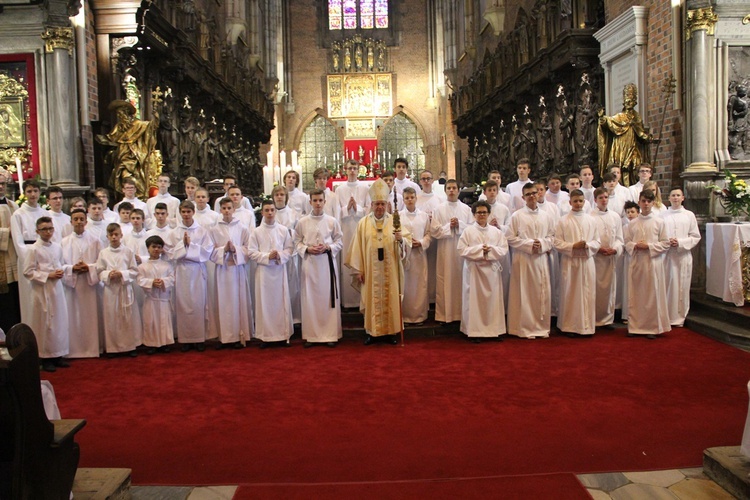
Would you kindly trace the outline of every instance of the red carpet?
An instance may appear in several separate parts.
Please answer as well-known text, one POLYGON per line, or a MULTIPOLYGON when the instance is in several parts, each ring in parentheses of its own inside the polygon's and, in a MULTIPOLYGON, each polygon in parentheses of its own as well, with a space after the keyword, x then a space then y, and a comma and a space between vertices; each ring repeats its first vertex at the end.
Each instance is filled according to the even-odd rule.
POLYGON ((552 498, 556 500, 578 500, 592 498, 573 474, 554 474, 533 476, 516 476, 413 482, 357 483, 274 485, 256 484, 240 485, 232 500, 280 499, 289 500, 327 499, 388 500, 401 500, 405 498, 427 498, 434 500, 459 498, 463 500, 495 498, 514 499, 529 499, 552 498))
POLYGON ((299 340, 291 349, 195 352, 125 358, 74 361, 72 368, 50 375, 63 417, 88 419, 88 425, 79 435, 82 467, 130 467, 134 484, 182 484, 307 483, 389 481, 657 469, 700 466, 703 448, 739 444, 747 408, 746 384, 750 376, 750 355, 680 328, 655 341, 626 338, 622 331, 587 339, 507 340, 501 343, 472 344, 457 336, 413 339, 404 348, 387 345, 364 346, 348 338, 337 348, 302 349, 299 340))

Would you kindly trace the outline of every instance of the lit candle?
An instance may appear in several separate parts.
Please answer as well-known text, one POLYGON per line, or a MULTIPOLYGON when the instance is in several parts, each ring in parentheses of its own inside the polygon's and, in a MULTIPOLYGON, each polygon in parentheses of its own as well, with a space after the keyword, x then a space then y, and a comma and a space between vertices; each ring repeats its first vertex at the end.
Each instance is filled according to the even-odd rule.
POLYGON ((281 170, 279 166, 278 165, 273 167, 273 178, 275 182, 276 180, 280 186, 281 184, 281 170))
POLYGON ((22 165, 20 159, 21 158, 16 157, 15 159, 19 189, 19 196, 23 194, 24 193, 23 184, 23 178, 22 165))
POLYGON ((267 164, 269 167, 273 167, 273 148, 271 145, 271 147, 267 153, 267 164))
POLYGON ((324 159, 324 167, 327 166, 327 156, 325 156, 324 159))
MULTIPOLYGON (((286 153, 283 149, 279 154, 279 164, 282 169, 283 169, 287 166, 286 159, 286 153)), ((284 170, 285 174, 286 170, 284 170)))
POLYGON ((298 169, 298 156, 296 150, 293 150, 291 154, 292 168, 296 170, 298 169))

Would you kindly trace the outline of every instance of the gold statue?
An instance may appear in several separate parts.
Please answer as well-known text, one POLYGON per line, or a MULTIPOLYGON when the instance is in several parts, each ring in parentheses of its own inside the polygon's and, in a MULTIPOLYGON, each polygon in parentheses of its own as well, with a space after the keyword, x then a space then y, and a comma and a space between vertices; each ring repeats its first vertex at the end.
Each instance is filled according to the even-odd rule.
POLYGON ((153 119, 149 121, 135 119, 136 108, 128 101, 116 100, 109 104, 108 110, 116 112, 117 122, 108 135, 97 135, 96 139, 100 144, 115 148, 107 154, 106 159, 112 168, 110 184, 117 192, 122 192, 122 180, 129 177, 136 181, 136 197, 145 200, 148 196, 148 191, 151 184, 151 179, 161 171, 161 156, 156 148, 159 125, 159 115, 155 108, 153 112, 153 119))
POLYGON ((616 163, 621 166, 623 184, 627 186, 638 181, 636 171, 640 164, 649 162, 649 143, 653 140, 648 128, 644 126, 639 113, 634 109, 637 103, 637 87, 631 83, 625 86, 623 90, 623 111, 611 117, 604 116, 604 109, 599 110, 599 124, 597 136, 600 175, 606 173, 607 164, 616 163))

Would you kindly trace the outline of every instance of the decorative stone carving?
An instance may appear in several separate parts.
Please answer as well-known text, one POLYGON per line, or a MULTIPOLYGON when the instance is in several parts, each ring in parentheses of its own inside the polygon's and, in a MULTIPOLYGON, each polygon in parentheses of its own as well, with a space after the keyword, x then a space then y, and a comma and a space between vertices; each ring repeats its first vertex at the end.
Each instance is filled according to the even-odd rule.
POLYGON ((62 49, 67 50, 69 55, 72 57, 75 44, 73 29, 68 27, 58 27, 54 28, 48 28, 42 33, 41 37, 45 42, 45 53, 51 53, 56 49, 62 49))
POLYGON ((748 127, 748 112, 750 105, 750 100, 747 95, 747 88, 744 84, 736 85, 734 94, 730 93, 730 95, 727 106, 728 126, 728 148, 730 156, 733 160, 742 160, 750 157, 750 139, 748 127))
POLYGON ((692 10, 688 10, 686 24, 686 37, 689 41, 695 31, 706 31, 708 35, 713 36, 716 23, 718 22, 718 16, 712 7, 706 7, 692 10))

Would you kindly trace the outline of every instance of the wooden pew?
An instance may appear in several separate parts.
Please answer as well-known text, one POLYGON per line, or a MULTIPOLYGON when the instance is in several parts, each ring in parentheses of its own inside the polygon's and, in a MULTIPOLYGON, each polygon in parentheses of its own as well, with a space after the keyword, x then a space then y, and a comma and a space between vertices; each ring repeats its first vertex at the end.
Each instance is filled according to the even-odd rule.
POLYGON ((26 324, 16 324, 7 334, 5 345, 6 351, 0 349, 0 499, 68 500, 70 495, 80 455, 79 445, 74 441, 75 434, 87 423, 84 419, 48 421, 44 410, 40 386, 38 347, 33 331, 26 324))

